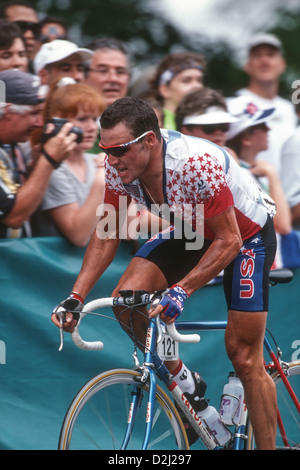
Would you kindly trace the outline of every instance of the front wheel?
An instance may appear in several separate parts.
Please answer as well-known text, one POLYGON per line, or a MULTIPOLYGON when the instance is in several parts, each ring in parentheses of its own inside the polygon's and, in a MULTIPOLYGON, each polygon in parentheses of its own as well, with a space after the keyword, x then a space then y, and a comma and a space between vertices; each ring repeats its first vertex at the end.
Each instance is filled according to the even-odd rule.
MULTIPOLYGON (((147 384, 143 384, 137 380, 141 375, 133 370, 117 369, 104 372, 90 380, 79 392, 73 400, 65 417, 61 430, 58 446, 60 450, 117 450, 123 448, 124 437, 128 419, 132 394, 136 392, 136 386, 140 395, 139 402, 139 408, 136 418, 134 428, 125 449, 132 450, 139 450, 142 446, 146 420, 148 393, 149 388, 147 384)), ((176 409, 170 399, 158 385, 155 397, 155 412, 148 450, 168 450, 177 449, 184 450, 189 448, 183 425, 176 409)))

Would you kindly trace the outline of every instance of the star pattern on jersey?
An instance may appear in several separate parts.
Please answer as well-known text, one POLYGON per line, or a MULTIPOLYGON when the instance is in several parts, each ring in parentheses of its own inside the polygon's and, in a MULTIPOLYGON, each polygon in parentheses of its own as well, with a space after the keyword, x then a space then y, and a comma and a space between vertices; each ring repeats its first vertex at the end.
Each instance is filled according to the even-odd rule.
POLYGON ((170 204, 197 203, 201 203, 205 204, 210 198, 218 196, 221 192, 223 188, 227 186, 225 174, 220 164, 209 154, 206 153, 201 156, 195 155, 188 159, 183 168, 182 175, 174 170, 167 170, 167 182, 166 187, 168 200, 170 204))

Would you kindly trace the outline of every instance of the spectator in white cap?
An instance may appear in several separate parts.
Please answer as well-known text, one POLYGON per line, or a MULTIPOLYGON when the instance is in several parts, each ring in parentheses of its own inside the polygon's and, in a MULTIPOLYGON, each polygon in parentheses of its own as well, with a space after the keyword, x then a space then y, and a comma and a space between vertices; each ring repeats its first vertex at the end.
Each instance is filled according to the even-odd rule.
POLYGON ((34 59, 34 66, 35 72, 40 78, 42 84, 51 85, 54 81, 67 76, 72 78, 77 82, 83 81, 84 77, 84 62, 90 59, 93 54, 89 49, 78 47, 75 43, 65 40, 58 39, 53 41, 43 44, 34 59))
POLYGON ((282 235, 288 234, 291 230, 291 213, 287 203, 277 171, 271 163, 263 160, 257 160, 258 153, 268 149, 268 144, 269 124, 275 112, 275 108, 259 109, 256 104, 247 100, 247 98, 242 96, 230 101, 228 107, 229 111, 237 120, 230 124, 230 128, 227 134, 227 145, 234 150, 239 159, 240 165, 248 171, 256 184, 258 184, 266 193, 270 195, 277 207, 277 212, 274 218, 274 224, 276 232, 282 235))
MULTIPOLYGON (((249 45, 248 52, 248 57, 244 69, 249 78, 247 87, 237 91, 235 96, 243 96, 253 103, 260 109, 276 108, 268 123, 270 129, 269 136, 269 144, 268 149, 261 152, 257 155, 257 159, 265 160, 272 164, 278 172, 279 171, 281 150, 283 144, 292 133, 297 123, 297 117, 293 106, 291 102, 279 96, 278 93, 280 78, 285 71, 286 65, 283 55, 283 50, 281 42, 277 37, 271 34, 262 33, 253 37, 249 45)), ((228 103, 230 102, 231 98, 229 98, 228 103)))
MULTIPOLYGON (((184 134, 206 139, 224 148, 226 141, 226 133, 229 129, 230 123, 236 122, 236 118, 228 113, 227 107, 225 99, 220 93, 215 90, 206 87, 187 94, 183 97, 178 106, 176 112, 176 129, 184 134)), ((226 149, 235 157, 231 149, 226 149)))

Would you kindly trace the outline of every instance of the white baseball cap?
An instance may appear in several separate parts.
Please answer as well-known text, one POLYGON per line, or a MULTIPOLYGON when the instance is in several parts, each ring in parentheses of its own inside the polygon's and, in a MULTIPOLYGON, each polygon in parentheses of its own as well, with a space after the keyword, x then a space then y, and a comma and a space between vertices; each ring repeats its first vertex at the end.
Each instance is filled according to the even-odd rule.
POLYGON ((207 108, 205 112, 199 115, 200 114, 185 116, 182 123, 184 125, 200 125, 213 124, 232 123, 238 120, 233 116, 232 116, 221 107, 217 106, 212 106, 207 108))
POLYGON ((230 114, 236 118, 236 122, 230 124, 230 128, 226 135, 227 141, 235 137, 243 132, 247 129, 254 126, 267 122, 272 116, 276 108, 260 109, 256 103, 255 103, 243 96, 242 96, 228 100, 227 104, 230 114))
POLYGON ((281 52, 282 52, 282 44, 280 40, 274 35, 269 33, 259 33, 252 38, 248 46, 250 51, 254 48, 258 46, 264 45, 268 45, 273 47, 281 52))
POLYGON ((34 61, 34 65, 35 73, 38 74, 41 69, 48 65, 62 60, 74 54, 79 54, 83 61, 87 60, 91 58, 94 53, 88 49, 84 48, 79 48, 76 44, 66 40, 60 40, 58 39, 53 41, 43 44, 38 52, 35 57, 34 61))

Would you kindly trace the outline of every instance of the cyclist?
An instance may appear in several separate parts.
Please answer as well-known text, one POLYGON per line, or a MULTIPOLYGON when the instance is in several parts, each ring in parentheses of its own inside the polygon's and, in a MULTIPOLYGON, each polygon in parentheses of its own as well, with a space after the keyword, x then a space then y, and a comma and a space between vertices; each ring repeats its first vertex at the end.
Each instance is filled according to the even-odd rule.
MULTIPOLYGON (((154 318, 158 313, 166 324, 173 322, 182 311, 187 298, 224 270, 224 287, 228 308, 228 325, 225 338, 228 355, 243 384, 258 449, 275 449, 276 407, 276 391, 272 381, 265 372, 262 349, 268 306, 268 274, 274 258, 276 247, 276 239, 272 220, 276 210, 273 201, 252 183, 229 154, 221 148, 207 141, 183 135, 176 131, 160 130, 155 112, 146 102, 136 98, 127 97, 116 101, 104 111, 101 117, 101 141, 99 145, 107 154, 106 171, 105 213, 102 221, 115 211, 118 222, 125 196, 130 204, 131 198, 154 212, 160 207, 163 217, 167 207, 174 218, 173 223, 168 230, 153 237, 144 244, 131 261, 112 295, 118 295, 119 291, 133 288, 152 292, 169 287, 169 291, 164 294, 159 304, 149 315, 154 318), (191 241, 191 233, 185 231, 186 226, 193 228, 195 237, 192 246, 187 243, 191 241), (184 220, 184 231, 177 220, 184 220), (183 236, 176 236, 181 230, 183 236)), ((86 296, 113 260, 119 244, 118 236, 111 234, 105 238, 100 235, 99 224, 86 250, 82 267, 69 297, 60 304, 68 310, 81 310, 86 296)), ((191 373, 179 359, 166 364, 174 379, 185 386, 185 390, 194 401, 205 392, 205 383, 198 375, 191 373)), ((142 340, 145 336, 146 322, 139 317, 132 320, 136 335, 142 340)), ((74 328, 78 315, 67 313, 63 328, 69 332, 74 328)), ((57 326, 61 326, 54 309, 51 319, 57 326)), ((130 321, 122 316, 122 322, 130 321)))

